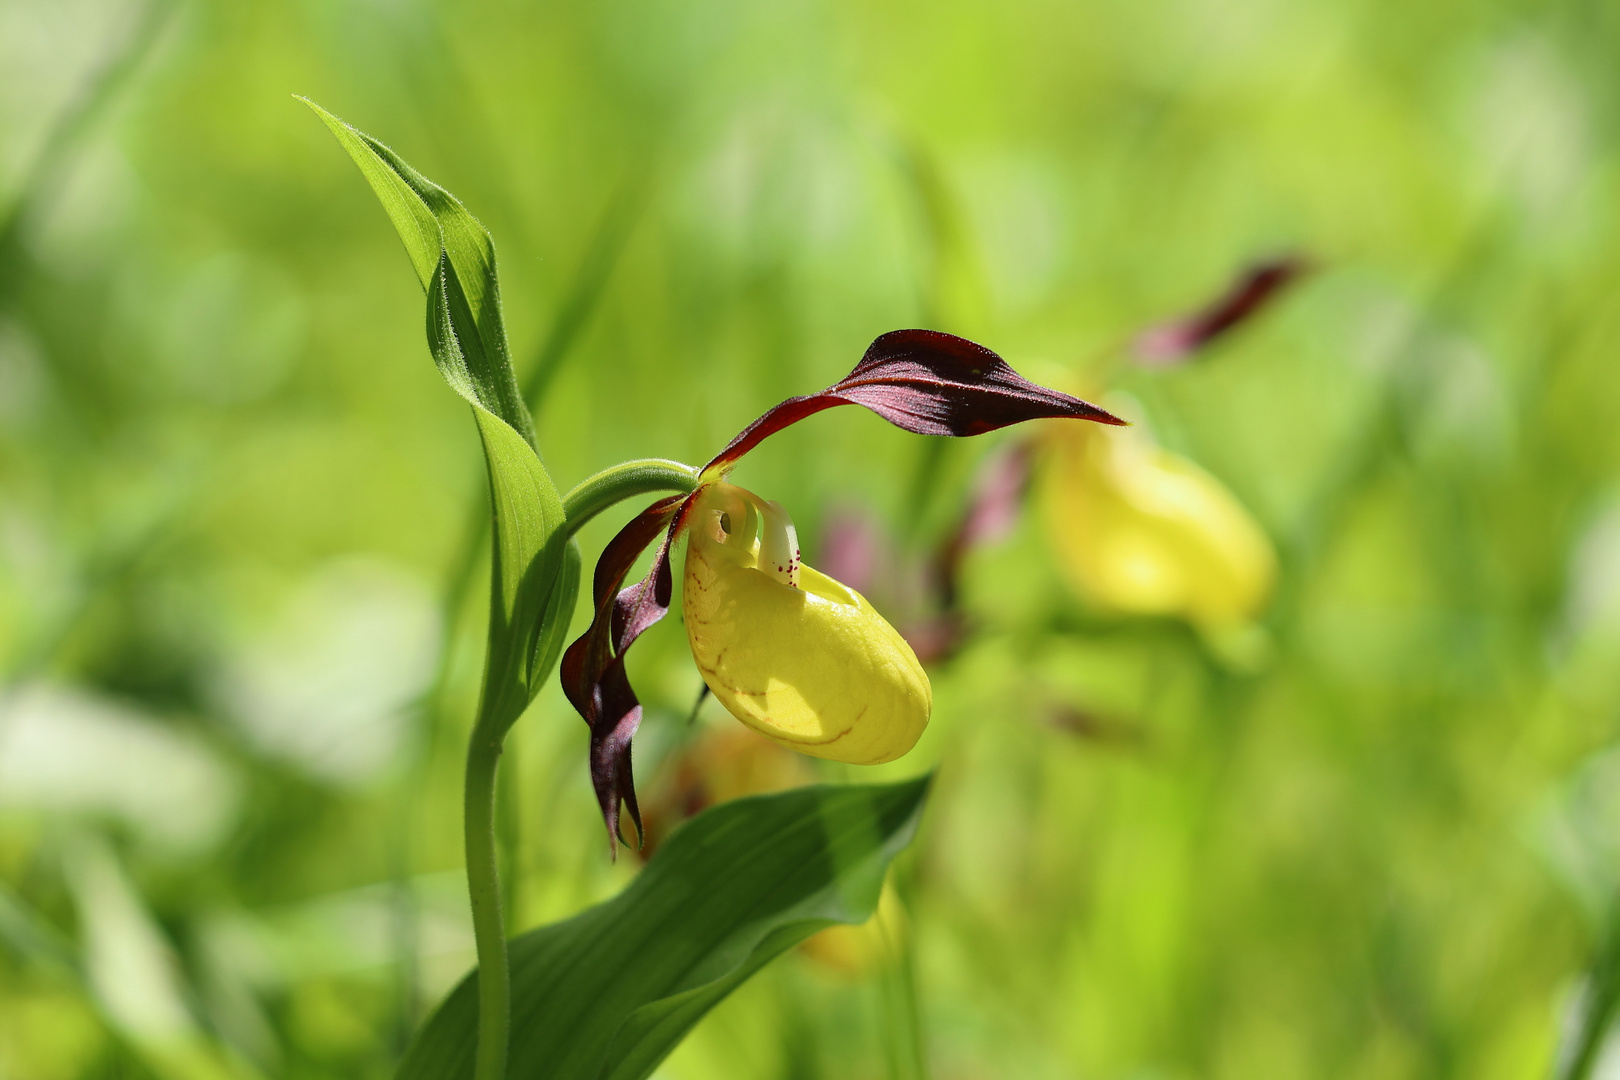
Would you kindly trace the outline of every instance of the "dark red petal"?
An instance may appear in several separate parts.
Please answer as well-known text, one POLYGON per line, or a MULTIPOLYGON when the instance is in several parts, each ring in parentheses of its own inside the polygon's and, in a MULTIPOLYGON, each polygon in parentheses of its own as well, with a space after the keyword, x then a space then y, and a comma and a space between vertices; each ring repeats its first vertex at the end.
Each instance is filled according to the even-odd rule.
POLYGON ((640 838, 643 832, 633 784, 630 749, 643 712, 624 670, 624 652, 642 632, 666 615, 673 592, 668 550, 683 523, 689 495, 677 495, 655 502, 624 527, 605 548, 597 564, 593 582, 594 615, 591 627, 564 652, 560 674, 564 692, 591 729, 590 766, 593 784, 610 838, 610 854, 616 854, 621 802, 628 808, 640 838), (644 548, 662 531, 664 535, 646 578, 621 590, 623 580, 644 548))
POLYGON ((845 404, 860 404, 907 431, 929 435, 970 436, 1038 418, 1078 418, 1119 425, 1124 422, 1096 406, 1023 379, 994 352, 965 339, 934 331, 913 329, 889 332, 875 340, 850 375, 817 394, 787 399, 753 422, 704 468, 705 479, 721 474, 766 437, 821 410, 845 404))
POLYGON ((631 755, 632 740, 639 727, 643 710, 630 685, 620 655, 611 662, 601 681, 598 700, 601 704, 597 723, 592 724, 589 758, 592 783, 610 839, 610 857, 616 858, 616 844, 623 839, 620 824, 620 803, 628 808, 636 829, 638 840, 645 835, 634 788, 631 755))
POLYGON ((649 627, 661 619, 669 608, 672 592, 672 579, 668 551, 672 537, 667 535, 646 578, 621 591, 615 599, 613 614, 613 641, 615 654, 622 654, 649 627))
POLYGON ((671 496, 654 503, 623 527, 605 547, 594 570, 592 591, 593 619, 591 627, 565 651, 560 667, 560 680, 565 693, 578 711, 588 719, 586 700, 615 652, 610 630, 613 607, 624 578, 647 545, 666 527, 684 500, 685 496, 671 496))
POLYGON ((1139 361, 1147 366, 1170 366, 1182 361, 1257 314, 1310 268, 1303 257, 1291 255, 1258 263, 1246 269, 1222 296, 1200 311, 1144 331, 1136 340, 1134 350, 1139 361))
POLYGON ((603 550, 594 572, 592 596, 594 608, 599 609, 620 590, 624 577, 641 553, 664 529, 686 499, 687 495, 674 495, 654 502, 622 528, 603 550))

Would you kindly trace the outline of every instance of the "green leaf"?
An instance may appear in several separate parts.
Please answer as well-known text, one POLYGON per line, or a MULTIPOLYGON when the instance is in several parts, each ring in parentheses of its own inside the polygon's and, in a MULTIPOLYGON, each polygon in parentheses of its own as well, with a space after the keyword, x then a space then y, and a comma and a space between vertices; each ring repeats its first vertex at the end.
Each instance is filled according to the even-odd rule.
POLYGON ((541 637, 536 641, 535 657, 530 667, 532 680, 538 684, 547 678, 554 669, 569 638, 570 623, 576 604, 582 573, 583 555, 577 540, 571 538, 565 547, 557 585, 549 596, 541 637))
POLYGON ((473 406, 487 461, 494 529, 491 618, 480 727, 493 737, 503 735, 537 693, 554 659, 551 638, 565 633, 578 588, 578 566, 565 567, 564 513, 558 492, 537 455, 533 423, 513 375, 501 313, 494 247, 488 232, 457 199, 413 169, 388 147, 303 98, 323 120, 363 173, 401 237, 426 294, 426 332, 430 350, 444 379, 473 406), (547 612, 558 612, 563 628, 547 627, 547 612))
MULTIPOLYGON (((820 786, 733 801, 710 809, 679 828, 633 883, 617 897, 566 921, 522 934, 510 942, 512 982, 512 1040, 507 1076, 513 1080, 643 1080, 707 1011, 772 958, 830 924, 863 922, 874 912, 889 861, 913 836, 931 778, 890 785, 820 786)), ((456 1080, 472 1076, 477 1022, 476 972, 463 981, 423 1028, 399 1069, 397 1080, 456 1080)))
POLYGON ((429 341, 444 378, 470 402, 501 418, 536 446, 533 424, 513 374, 502 317, 493 242, 488 232, 455 197, 417 172, 385 145, 305 99, 301 99, 321 117, 367 179, 403 241, 422 286, 429 294, 429 341))
POLYGON ((541 653, 551 637, 565 636, 578 588, 579 570, 575 561, 572 575, 567 574, 565 517, 561 499, 538 458, 519 434, 497 417, 475 406, 473 411, 484 443, 494 528, 489 639, 479 723, 495 734, 504 734, 541 688, 551 666, 540 666, 541 653), (547 625, 546 616, 554 610, 560 613, 561 629, 547 625))

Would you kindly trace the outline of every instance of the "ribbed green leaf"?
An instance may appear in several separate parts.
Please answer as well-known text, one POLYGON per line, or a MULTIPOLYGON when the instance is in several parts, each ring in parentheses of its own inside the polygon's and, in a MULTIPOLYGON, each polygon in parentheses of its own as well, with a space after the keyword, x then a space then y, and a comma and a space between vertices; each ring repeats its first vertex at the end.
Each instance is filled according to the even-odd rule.
POLYGON ((549 639, 565 633, 580 582, 577 562, 571 575, 565 572, 567 543, 561 499, 538 458, 519 434, 497 417, 476 406, 473 411, 483 440, 495 532, 489 640, 480 721, 494 725, 493 730, 502 733, 518 718, 541 687, 558 653, 552 648, 549 660, 542 656, 549 639), (544 617, 549 609, 558 610, 562 631, 553 626, 547 636, 544 617))
MULTIPOLYGON (((824 786, 738 800, 708 810, 679 829, 621 895, 566 921, 525 933, 510 942, 512 981, 512 1042, 507 1076, 512 1080, 643 1080, 707 1011, 772 958, 830 924, 862 922, 874 912, 888 863, 913 835, 930 780, 926 778, 892 785, 824 786)), ((422 1030, 397 1074, 398 1080, 457 1080, 471 1076, 476 1045, 477 991, 472 975, 461 983, 422 1030)))
POLYGON ((481 724, 500 734, 520 715, 539 688, 557 655, 550 638, 563 633, 578 590, 578 562, 569 574, 565 568, 564 510, 555 487, 537 455, 533 423, 514 378, 501 313, 494 247, 488 232, 453 196, 417 172, 389 148, 305 99, 343 145, 371 186, 399 233, 427 296, 426 331, 430 350, 444 379, 473 406, 487 461, 494 524, 493 597, 481 724), (563 626, 542 641, 543 615, 555 610, 563 626))
POLYGON ((423 288, 429 293, 429 339, 436 362, 447 381, 469 401, 498 416, 535 445, 532 419, 523 402, 513 373, 501 312, 493 242, 487 231, 455 197, 420 174, 385 145, 304 99, 329 127, 367 179, 403 241, 423 288), (449 332, 452 342, 436 337, 449 332), (442 322, 436 308, 446 308, 442 322))
POLYGON ((577 540, 571 538, 565 547, 557 583, 548 600, 545 616, 542 622, 542 634, 536 642, 533 661, 530 667, 530 678, 537 684, 547 678, 554 669, 569 638, 570 622, 581 582, 583 555, 577 540))

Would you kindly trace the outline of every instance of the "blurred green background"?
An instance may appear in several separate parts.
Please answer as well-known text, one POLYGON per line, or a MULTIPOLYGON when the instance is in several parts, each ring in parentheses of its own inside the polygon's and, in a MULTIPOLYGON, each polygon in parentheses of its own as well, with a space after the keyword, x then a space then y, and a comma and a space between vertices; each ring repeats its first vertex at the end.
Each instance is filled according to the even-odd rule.
MULTIPOLYGON (((973 337, 1035 377, 1087 379, 1126 415, 1221 478, 1265 526, 1282 560, 1266 663, 1234 671, 1179 622, 1100 616, 1065 588, 1036 516, 968 562, 963 590, 979 632, 934 674, 936 714, 919 750, 883 770, 823 769, 828 779, 941 770, 923 832, 898 874, 909 920, 917 1018, 886 973, 785 956, 703 1023, 660 1078, 907 1078, 977 1078, 1542 1077, 1583 1038, 1601 1051, 1620 877, 1620 713, 1620 74, 1620 8, 1601 3, 1183 0, 1062 2, 613 0, 592 4, 2 0, 0 51, 0 1078, 385 1077, 415 1023, 472 960, 460 865, 460 755, 481 661, 483 584, 454 588, 484 487, 474 428, 429 361, 409 262, 369 190, 297 92, 377 136, 465 201, 495 235, 520 380, 545 368, 540 444, 560 488, 633 455, 703 461, 770 403, 837 379, 881 331, 921 324, 973 337), (1259 256, 1303 252, 1317 269, 1272 309, 1190 365, 1164 372, 1097 365, 1143 327, 1198 305, 1259 256)), ((736 479, 791 510, 812 565, 832 516, 858 511, 919 552, 949 527, 984 453, 1016 432, 937 447, 852 408, 815 417, 752 454, 736 479)), ((515 930, 563 916, 622 887, 638 862, 609 863, 585 769, 585 728, 552 686, 518 727, 504 767, 504 844, 515 930)), ((645 786, 680 733, 699 683, 676 618, 650 632, 631 666, 649 711, 636 762, 645 786)), ((588 560, 631 512, 625 506, 583 534, 588 560)))

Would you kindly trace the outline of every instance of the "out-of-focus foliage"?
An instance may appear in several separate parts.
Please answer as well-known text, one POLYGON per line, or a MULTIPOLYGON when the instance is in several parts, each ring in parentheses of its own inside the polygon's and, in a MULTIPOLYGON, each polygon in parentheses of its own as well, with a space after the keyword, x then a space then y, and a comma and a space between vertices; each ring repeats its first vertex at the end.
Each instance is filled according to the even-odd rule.
MULTIPOLYGON (((1094 611, 1073 594, 1037 517, 963 566, 961 606, 976 631, 932 674, 935 714, 917 751, 879 770, 813 765, 828 780, 940 773, 916 846, 897 873, 906 947, 863 977, 790 953, 708 1018, 659 1073, 669 1077, 942 1077, 1542 1077, 1615 980, 1620 710, 1620 173, 1613 5, 1438 2, 861 3, 617 0, 588 5, 9 1, 0 19, 0 1077, 384 1077, 418 1018, 466 972, 472 952, 460 867, 459 760, 481 667, 483 581, 454 586, 484 485, 477 442, 422 346, 421 301, 388 221, 296 92, 377 134, 464 200, 496 239, 518 381, 545 390, 536 421, 545 465, 561 487, 632 455, 704 460, 763 408, 841 376, 878 332, 922 324, 981 340, 1029 375, 1110 382, 1121 412, 1226 485, 1261 523, 1280 556, 1264 664, 1233 667, 1183 622, 1094 611), (1176 370, 1103 369, 1140 330, 1207 301, 1244 265, 1279 251, 1302 251, 1318 270, 1261 318, 1176 370)), ((804 538, 853 505, 919 553, 955 524, 978 462, 1003 436, 932 447, 857 410, 836 410, 770 440, 735 477, 787 504, 804 538)), ((569 915, 621 889, 638 863, 607 864, 583 758, 586 732, 552 685, 519 722, 503 767, 506 876, 514 931, 569 915)), ((647 634, 631 672, 648 709, 636 765, 648 781, 684 738, 698 679, 673 618, 647 634)), ((615 512, 581 534, 589 558, 625 519, 615 512)))
POLYGON ((1122 613, 1181 617, 1209 633, 1247 623, 1267 604, 1274 584, 1275 559, 1268 539, 1242 505, 1220 483, 1191 462, 1153 445, 1140 431, 1100 433, 1074 425, 1052 426, 1047 435, 1047 509, 1053 557, 1069 574, 1081 595, 1096 605, 1122 613))

